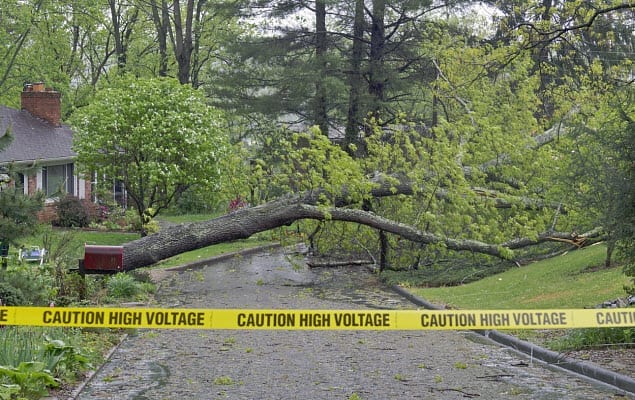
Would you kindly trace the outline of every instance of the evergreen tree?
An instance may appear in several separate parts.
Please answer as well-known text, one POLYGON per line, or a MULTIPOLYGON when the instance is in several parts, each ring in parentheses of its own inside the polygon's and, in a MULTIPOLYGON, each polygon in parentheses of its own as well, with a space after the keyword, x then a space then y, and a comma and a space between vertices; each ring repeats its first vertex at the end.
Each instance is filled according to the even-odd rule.
MULTIPOLYGON (((0 169, 0 241, 3 245, 16 243, 21 238, 33 234, 37 229, 37 212, 42 209, 44 202, 44 196, 40 193, 33 196, 26 196, 21 189, 17 189, 14 184, 14 180, 17 176, 14 170, 9 166, 2 166, 0 169)), ((0 153, 10 143, 11 137, 10 132, 6 131, 0 138, 0 153)))

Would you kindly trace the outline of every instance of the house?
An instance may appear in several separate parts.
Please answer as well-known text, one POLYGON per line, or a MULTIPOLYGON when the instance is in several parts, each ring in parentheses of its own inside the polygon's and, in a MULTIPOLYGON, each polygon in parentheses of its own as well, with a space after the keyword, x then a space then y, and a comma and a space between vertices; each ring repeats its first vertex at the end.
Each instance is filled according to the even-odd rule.
POLYGON ((14 139, 9 145, 0 151, 0 169, 11 165, 16 171, 25 171, 11 184, 23 189, 25 194, 33 194, 37 191, 43 191, 46 195, 45 209, 40 218, 46 221, 55 218, 55 202, 62 194, 71 194, 81 199, 91 199, 91 182, 78 175, 74 163, 77 154, 72 151, 73 132, 70 127, 61 123, 61 93, 45 87, 43 83, 25 84, 21 97, 21 111, 0 105, 0 137, 9 132, 14 139))

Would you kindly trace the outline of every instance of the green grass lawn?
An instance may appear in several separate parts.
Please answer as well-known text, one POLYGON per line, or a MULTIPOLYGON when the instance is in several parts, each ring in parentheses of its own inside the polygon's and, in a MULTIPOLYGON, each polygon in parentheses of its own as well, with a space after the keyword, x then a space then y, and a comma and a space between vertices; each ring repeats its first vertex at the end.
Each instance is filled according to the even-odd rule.
POLYGON ((432 288, 410 288, 411 292, 432 303, 464 309, 531 309, 576 308, 590 307, 605 301, 625 296, 624 285, 629 283, 628 278, 624 275, 621 266, 608 269, 596 268, 603 265, 606 249, 604 245, 597 245, 570 252, 565 255, 534 263, 485 278, 481 280, 460 286, 432 288))
MULTIPOLYGON (((131 232, 103 231, 96 231, 77 229, 57 229, 43 228, 44 233, 20 240, 20 244, 26 246, 36 245, 42 247, 45 242, 44 236, 52 234, 53 238, 56 247, 56 242, 62 240, 70 242, 73 249, 72 254, 78 258, 83 258, 84 244, 99 245, 121 245, 140 238, 140 234, 131 232)), ((249 239, 219 244, 180 254, 157 263, 151 267, 167 268, 185 264, 219 255, 224 253, 233 252, 243 249, 272 243, 268 235, 256 235, 249 239)), ((174 223, 182 223, 204 221, 214 218, 214 215, 186 215, 159 217, 174 223)), ((12 245, 12 251, 17 252, 17 247, 12 245)))
POLYGON ((226 253, 235 252, 244 249, 251 248, 272 243, 271 241, 254 238, 226 243, 222 243, 195 250, 177 255, 161 261, 151 266, 153 268, 167 268, 174 267, 206 259, 226 253))

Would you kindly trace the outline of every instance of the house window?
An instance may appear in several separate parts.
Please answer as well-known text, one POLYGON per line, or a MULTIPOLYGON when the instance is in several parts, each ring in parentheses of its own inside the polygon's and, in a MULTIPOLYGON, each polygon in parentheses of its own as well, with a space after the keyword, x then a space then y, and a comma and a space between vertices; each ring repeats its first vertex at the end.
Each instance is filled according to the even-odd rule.
POLYGON ((47 198, 59 197, 61 195, 67 193, 74 194, 74 178, 73 180, 74 165, 72 164, 57 165, 44 167, 42 171, 42 187, 45 192, 47 198))
POLYGON ((16 190, 20 193, 22 193, 27 194, 25 190, 25 178, 24 174, 20 173, 16 173, 16 177, 14 182, 16 190))
POLYGON ((126 210, 127 206, 127 194, 124 183, 119 180, 115 180, 113 184, 113 189, 114 199, 115 203, 119 205, 126 210))

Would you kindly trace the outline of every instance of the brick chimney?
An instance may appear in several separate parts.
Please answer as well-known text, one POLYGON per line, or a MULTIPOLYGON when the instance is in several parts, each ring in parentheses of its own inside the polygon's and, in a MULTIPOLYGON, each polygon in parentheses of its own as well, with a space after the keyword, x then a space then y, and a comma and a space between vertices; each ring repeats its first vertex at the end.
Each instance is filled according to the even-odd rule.
POLYGON ((42 82, 26 84, 21 95, 21 108, 27 111, 34 116, 45 120, 52 125, 57 127, 61 125, 61 94, 50 88, 45 88, 42 82))

